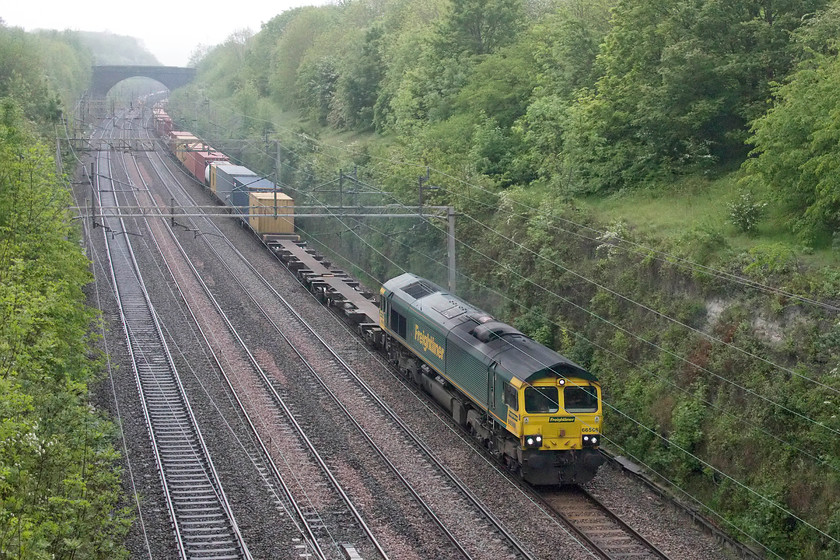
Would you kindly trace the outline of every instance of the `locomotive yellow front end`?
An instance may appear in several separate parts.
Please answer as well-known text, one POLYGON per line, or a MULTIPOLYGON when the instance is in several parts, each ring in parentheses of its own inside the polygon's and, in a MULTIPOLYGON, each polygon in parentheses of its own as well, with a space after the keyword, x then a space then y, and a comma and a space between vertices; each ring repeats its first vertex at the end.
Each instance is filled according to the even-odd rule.
POLYGON ((576 378, 554 376, 525 383, 515 380, 511 384, 511 393, 506 400, 508 404, 507 428, 520 439, 521 461, 524 476, 536 484, 581 483, 592 478, 603 460, 598 450, 600 444, 602 419, 600 388, 597 382, 576 378), (517 397, 513 403, 514 389, 517 397))

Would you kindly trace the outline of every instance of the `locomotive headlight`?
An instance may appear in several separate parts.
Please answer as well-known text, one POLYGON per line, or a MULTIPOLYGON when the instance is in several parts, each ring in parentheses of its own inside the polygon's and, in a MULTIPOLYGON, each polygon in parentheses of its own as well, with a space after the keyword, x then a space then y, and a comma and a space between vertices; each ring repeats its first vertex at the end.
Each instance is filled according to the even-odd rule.
POLYGON ((531 435, 525 436, 524 443, 526 447, 531 448, 538 448, 542 446, 543 437, 539 434, 534 434, 536 435, 531 435))
POLYGON ((594 423, 596 424, 600 422, 600 418, 601 417, 597 416, 595 417, 594 418, 594 423))
POLYGON ((584 447, 590 447, 598 445, 599 438, 599 434, 588 434, 582 436, 582 442, 584 447))
POLYGON ((559 380, 558 384, 562 386, 566 384, 566 380, 564 379, 559 379, 559 380))

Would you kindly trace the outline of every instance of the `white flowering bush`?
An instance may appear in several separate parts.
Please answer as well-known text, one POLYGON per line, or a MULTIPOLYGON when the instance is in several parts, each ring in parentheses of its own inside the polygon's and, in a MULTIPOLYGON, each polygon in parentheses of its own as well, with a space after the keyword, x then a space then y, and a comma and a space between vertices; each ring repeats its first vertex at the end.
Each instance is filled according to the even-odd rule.
POLYGON ((624 222, 620 221, 613 224, 597 238, 600 243, 596 248, 596 253, 603 258, 612 259, 617 256, 619 250, 619 246, 622 240, 627 237, 627 227, 624 222))
POLYGON ((752 192, 748 191, 743 191, 735 201, 729 203, 729 214, 731 223, 741 232, 749 233, 753 231, 763 216, 767 203, 756 199, 752 192))

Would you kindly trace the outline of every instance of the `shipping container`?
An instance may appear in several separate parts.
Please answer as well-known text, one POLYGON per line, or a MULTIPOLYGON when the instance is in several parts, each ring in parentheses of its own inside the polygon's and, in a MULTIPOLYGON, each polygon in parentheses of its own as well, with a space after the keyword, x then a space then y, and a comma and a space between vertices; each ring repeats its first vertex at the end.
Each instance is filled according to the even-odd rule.
POLYGON ((203 184, 205 184, 206 170, 208 165, 212 162, 230 163, 228 157, 223 153, 210 150, 211 151, 197 151, 187 152, 187 157, 185 163, 188 170, 203 184))
POLYGON ((153 117, 153 127, 157 135, 162 138, 168 139, 170 134, 174 127, 171 118, 162 107, 158 105, 152 109, 153 117))
POLYGON ((215 195, 216 191, 216 187, 217 177, 216 171, 218 167, 223 166, 234 166, 236 165, 228 161, 215 161, 209 163, 205 171, 205 184, 210 187, 210 189, 215 195))
POLYGON ((161 109, 154 109, 154 128, 155 132, 159 137, 168 138, 173 128, 172 119, 161 109))
POLYGON ((235 179, 240 177, 247 181, 248 176, 254 179, 258 178, 257 174, 244 166, 219 164, 211 166, 211 189, 222 202, 227 205, 232 205, 231 197, 235 184, 235 179))
POLYGON ((258 234, 294 234, 293 206, 293 200, 287 195, 281 192, 251 191, 249 195, 249 224, 258 234), (275 217, 275 214, 288 214, 283 217, 275 217))
POLYGON ((178 160, 186 167, 189 154, 203 150, 204 143, 186 140, 183 141, 179 139, 176 142, 175 154, 178 160))
POLYGON ((173 121, 168 117, 159 122, 159 136, 163 138, 168 138, 170 134, 174 128, 173 121))
POLYGON ((209 162, 205 170, 205 185, 209 187, 211 191, 215 194, 216 190, 216 167, 220 165, 231 165, 231 162, 217 161, 209 162))
POLYGON ((196 136, 189 132, 183 131, 172 131, 169 135, 169 146, 171 151, 176 155, 179 144, 182 144, 186 142, 198 142, 200 141, 196 136))
POLYGON ((231 195, 231 205, 239 208, 240 212, 245 213, 249 204, 249 193, 252 191, 274 192, 277 188, 274 183, 267 179, 260 177, 247 177, 243 176, 234 178, 234 186, 231 195))

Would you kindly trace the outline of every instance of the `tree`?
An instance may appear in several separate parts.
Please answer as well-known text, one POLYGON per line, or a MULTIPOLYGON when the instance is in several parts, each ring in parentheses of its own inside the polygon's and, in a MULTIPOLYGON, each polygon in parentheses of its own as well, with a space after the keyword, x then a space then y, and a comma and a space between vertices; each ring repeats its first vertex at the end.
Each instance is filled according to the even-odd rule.
POLYGON ((715 162, 740 161, 745 155, 746 124, 762 111, 771 81, 789 72, 792 62, 788 36, 801 22, 802 17, 826 5, 824 0, 757 2, 750 0, 620 0, 615 9, 613 23, 599 61, 604 71, 593 92, 585 97, 571 134, 577 149, 573 166, 582 169, 581 179, 589 190, 612 189, 678 173, 707 169, 715 162))
POLYGON ((380 86, 386 70, 383 58, 383 45, 384 29, 379 25, 375 25, 365 32, 363 41, 359 44, 354 44, 354 48, 348 49, 342 63, 339 77, 336 86, 335 101, 332 112, 341 114, 333 118, 331 122, 341 122, 344 126, 361 130, 369 130, 374 128, 374 108, 380 92, 380 86))
POLYGON ((37 141, 23 118, 22 111, 12 99, 2 99, 0 118, 0 435, 3 442, 0 451, 0 557, 117 559, 128 555, 120 543, 128 527, 126 513, 116 510, 119 496, 119 472, 115 467, 116 454, 111 446, 112 426, 89 408, 87 384, 96 378, 97 363, 89 357, 95 312, 84 305, 83 285, 90 281, 89 263, 78 246, 78 237, 67 208, 71 203, 69 193, 55 175, 51 148, 37 141))
POLYGON ((523 12, 520 0, 452 0, 452 11, 442 24, 440 33, 442 41, 441 50, 450 56, 463 54, 470 55, 482 55, 492 53, 514 41, 523 24, 523 12))
POLYGON ((529 103, 535 86, 534 76, 538 68, 529 50, 517 44, 501 50, 496 54, 485 57, 476 65, 463 88, 459 91, 455 103, 455 109, 459 112, 469 113, 477 116, 483 113, 495 119, 498 125, 505 129, 510 127, 514 121, 524 114, 529 103))
POLYGON ((561 190, 571 190, 569 169, 565 165, 564 151, 571 148, 564 143, 572 108, 577 101, 577 92, 594 87, 598 76, 596 61, 600 46, 610 28, 610 0, 566 2, 553 14, 539 21, 518 43, 519 48, 530 53, 537 68, 533 70, 534 81, 529 105, 515 125, 523 139, 524 149, 513 162, 521 169, 529 169, 529 175, 551 183, 561 190))
MULTIPOLYGON (((301 86, 298 80, 298 75, 301 65, 307 58, 307 54, 313 47, 321 36, 335 25, 337 13, 335 7, 307 7, 295 12, 294 16, 282 26, 282 30, 274 46, 269 84, 272 97, 284 108, 289 109, 293 107, 301 86)), ((310 65, 315 63, 310 54, 309 59, 310 65)))
POLYGON ((311 56, 304 60, 299 69, 297 77, 297 103, 304 110, 308 117, 322 125, 326 125, 336 87, 338 76, 337 61, 335 57, 329 56, 311 56))
POLYGON ((806 63, 794 74, 788 84, 776 88, 774 107, 763 117, 755 121, 752 128, 754 134, 750 140, 755 146, 752 159, 747 160, 744 165, 745 176, 743 180, 748 186, 773 193, 777 201, 783 204, 791 218, 792 229, 811 245, 820 235, 840 228, 840 161, 836 149, 840 142, 840 63, 835 56, 817 55, 813 60, 806 63))

